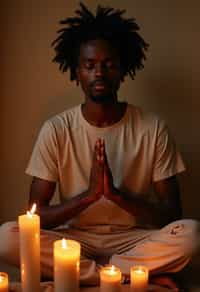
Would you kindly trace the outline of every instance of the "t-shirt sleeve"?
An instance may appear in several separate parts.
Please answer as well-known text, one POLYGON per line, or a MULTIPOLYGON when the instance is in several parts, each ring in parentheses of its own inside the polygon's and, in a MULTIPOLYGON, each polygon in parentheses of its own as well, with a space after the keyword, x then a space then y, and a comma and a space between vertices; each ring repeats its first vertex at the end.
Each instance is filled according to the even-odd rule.
POLYGON ((157 133, 155 152, 155 156, 153 170, 152 180, 154 181, 158 181, 169 177, 177 174, 184 171, 185 170, 185 166, 183 162, 182 158, 177 148, 174 140, 165 122, 160 120, 157 133))
POLYGON ((46 180, 53 181, 57 181, 58 177, 57 153, 58 149, 57 144, 56 133, 54 128, 50 121, 46 121, 48 122, 45 122, 41 129, 37 139, 29 162, 25 172, 30 175, 36 177, 46 180))

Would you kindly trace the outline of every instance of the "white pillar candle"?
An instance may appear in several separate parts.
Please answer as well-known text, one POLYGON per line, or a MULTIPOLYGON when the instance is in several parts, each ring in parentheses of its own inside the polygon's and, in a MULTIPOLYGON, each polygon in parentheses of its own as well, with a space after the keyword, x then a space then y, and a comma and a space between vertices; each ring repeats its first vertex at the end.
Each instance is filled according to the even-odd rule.
POLYGON ((80 244, 76 241, 72 240, 68 240, 62 239, 63 240, 58 240, 54 242, 54 282, 55 292, 78 292, 79 290, 79 277, 80 257, 80 251, 81 249, 80 244))
POLYGON ((100 291, 103 292, 119 292, 121 289, 121 273, 120 269, 112 265, 113 266, 107 266, 103 267, 100 271, 100 291))
POLYGON ((40 217, 34 213, 37 206, 34 204, 30 212, 28 210, 27 214, 19 216, 18 220, 19 224, 20 238, 20 256, 21 272, 22 292, 33 292, 40 291, 40 217))
POLYGON ((8 275, 6 273, 2 272, 0 272, 0 292, 6 292, 10 291, 8 289, 8 275))
POLYGON ((131 291, 138 292, 143 292, 147 291, 148 285, 148 271, 147 267, 143 266, 135 266, 131 267, 131 291))

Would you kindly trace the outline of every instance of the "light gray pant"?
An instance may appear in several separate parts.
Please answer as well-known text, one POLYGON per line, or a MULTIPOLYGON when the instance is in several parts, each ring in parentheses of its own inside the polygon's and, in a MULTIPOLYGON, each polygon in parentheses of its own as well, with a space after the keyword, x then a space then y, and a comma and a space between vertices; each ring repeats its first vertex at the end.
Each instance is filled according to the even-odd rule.
MULTIPOLYGON (((58 228, 52 231, 46 230, 41 230, 41 269, 43 276, 52 277, 53 273, 53 242, 64 237, 67 239, 73 239, 81 242, 81 250, 82 254, 80 266, 80 280, 82 284, 96 284, 99 280, 99 268, 102 263, 102 259, 107 259, 107 263, 113 264, 119 267, 124 275, 128 275, 132 265, 147 265, 151 274, 157 274, 167 272, 176 272, 181 270, 189 261, 191 257, 198 248, 200 241, 200 226, 197 221, 187 219, 176 221, 159 230, 147 230, 135 228, 134 229, 106 234, 98 234, 86 231, 74 229, 66 229, 58 228)), ((0 228, 0 258, 11 264, 19 266, 19 233, 16 222, 9 222, 4 224, 0 228)))

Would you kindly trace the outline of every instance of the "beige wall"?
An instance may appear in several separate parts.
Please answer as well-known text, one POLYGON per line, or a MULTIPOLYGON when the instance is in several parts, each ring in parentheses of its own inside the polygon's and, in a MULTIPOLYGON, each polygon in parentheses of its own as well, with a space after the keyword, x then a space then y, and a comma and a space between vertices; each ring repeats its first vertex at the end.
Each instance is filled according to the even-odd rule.
MULTIPOLYGON (((53 52, 50 46, 51 41, 56 37, 57 24, 59 20, 71 14, 77 6, 80 1, 58 0, 14 0, 10 1, 2 0, 1 5, 2 36, 0 49, 1 57, 1 85, 0 89, 1 97, 0 101, 1 109, 1 142, 0 146, 1 162, 0 172, 1 178, 1 187, 0 220, 8 220, 13 219, 25 208, 28 196, 30 180, 24 173, 37 134, 44 120, 57 113, 82 101, 81 91, 73 84, 68 81, 68 74, 62 75, 55 64, 51 63, 53 52)), ((200 170, 200 133, 199 129, 200 121, 200 101, 199 97, 200 81, 200 39, 199 35, 200 19, 198 13, 200 9, 199 1, 161 0, 129 0, 119 1, 112 1, 99 1, 103 4, 128 9, 127 16, 134 16, 141 25, 141 32, 146 40, 150 45, 148 56, 144 71, 138 73, 135 81, 127 80, 120 90, 120 98, 141 106, 150 111, 154 111, 166 119, 184 156, 188 169, 182 180, 184 215, 200 219, 200 212, 198 211, 200 182, 199 176, 200 170)), ((92 8, 96 7, 96 1, 90 0, 84 2, 92 8)))

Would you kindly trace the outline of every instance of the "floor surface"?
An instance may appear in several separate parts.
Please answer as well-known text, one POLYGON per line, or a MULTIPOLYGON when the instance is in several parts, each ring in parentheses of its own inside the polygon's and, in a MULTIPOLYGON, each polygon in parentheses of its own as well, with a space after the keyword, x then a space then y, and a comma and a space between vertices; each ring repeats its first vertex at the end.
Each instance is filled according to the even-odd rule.
MULTIPOLYGON (((192 265, 194 266, 189 266, 184 270, 181 273, 179 277, 180 277, 181 284, 186 288, 180 292, 186 291, 184 292, 200 292, 200 265, 192 265)), ((10 282, 14 283, 10 286, 14 288, 9 292, 21 292, 20 282, 20 278, 19 269, 16 268, 6 264, 2 262, 0 262, 0 271, 8 273, 10 282)), ((162 287, 150 285, 148 291, 155 292, 169 292, 170 290, 162 287)), ((42 286, 41 292, 53 292, 52 283, 43 283, 42 286)), ((100 292, 100 291, 99 287, 82 287, 80 292, 100 292)), ((128 292, 130 291, 129 286, 130 285, 122 285, 122 287, 121 292, 128 292)))

